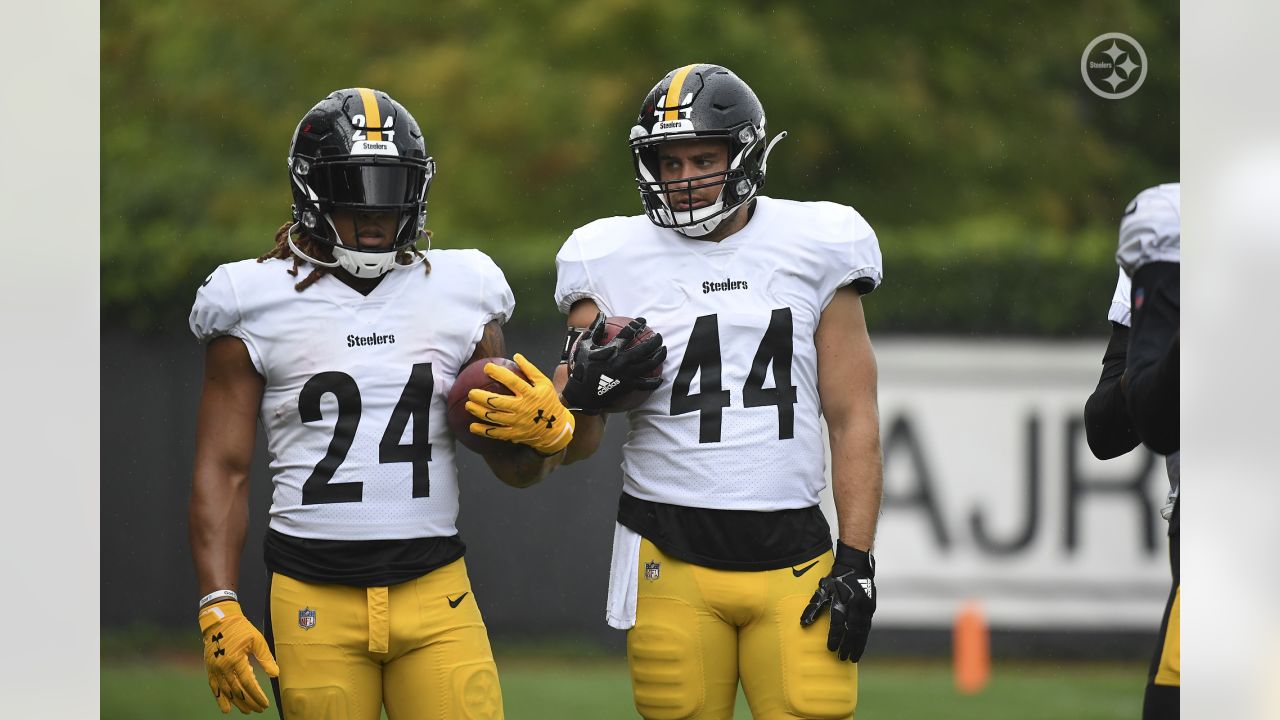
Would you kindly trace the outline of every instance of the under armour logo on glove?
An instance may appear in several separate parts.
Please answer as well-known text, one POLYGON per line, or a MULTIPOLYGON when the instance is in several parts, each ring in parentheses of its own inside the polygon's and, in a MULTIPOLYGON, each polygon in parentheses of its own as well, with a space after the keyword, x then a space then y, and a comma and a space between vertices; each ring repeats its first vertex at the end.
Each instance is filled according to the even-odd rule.
POLYGON ((224 601, 202 608, 198 618, 205 644, 204 659, 210 688, 222 712, 227 714, 233 705, 243 713, 261 712, 269 706, 268 698, 257 681, 249 661, 249 657, 254 657, 270 677, 278 677, 279 669, 264 638, 243 615, 238 602, 224 601))
POLYGON ((563 450, 573 439, 574 417, 562 404, 552 382, 540 370, 518 353, 513 358, 528 381, 504 367, 491 363, 486 364, 484 371, 489 377, 503 384, 512 394, 498 394, 477 388, 469 390, 466 409, 472 415, 488 423, 472 423, 469 428, 472 433, 491 438, 527 445, 542 455, 553 455, 563 450))

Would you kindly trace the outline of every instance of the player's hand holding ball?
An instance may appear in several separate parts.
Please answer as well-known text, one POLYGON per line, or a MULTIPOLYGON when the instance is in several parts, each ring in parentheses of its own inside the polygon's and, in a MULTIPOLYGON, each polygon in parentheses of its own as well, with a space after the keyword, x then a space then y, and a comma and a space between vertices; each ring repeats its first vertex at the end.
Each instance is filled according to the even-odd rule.
POLYGON ((859 661, 865 649, 871 627, 872 616, 876 607, 876 594, 874 582, 874 562, 869 552, 859 550, 837 541, 835 562, 829 575, 819 580, 819 586, 801 616, 801 626, 807 626, 815 622, 823 606, 830 605, 830 625, 827 646, 829 650, 837 653, 840 660, 859 661))
POLYGON ((499 364, 485 363, 484 370, 486 375, 505 386, 513 394, 507 395, 480 389, 471 389, 467 396, 466 411, 482 422, 471 423, 469 430, 475 435, 529 446, 542 455, 551 456, 561 451, 573 440, 574 418, 561 402, 552 382, 533 364, 518 353, 513 357, 525 379, 499 364))
POLYGON ((662 382, 660 375, 666 352, 661 335, 648 328, 644 318, 607 318, 599 312, 596 318, 570 351, 568 381, 561 395, 570 406, 587 414, 628 410, 640 405, 662 382))

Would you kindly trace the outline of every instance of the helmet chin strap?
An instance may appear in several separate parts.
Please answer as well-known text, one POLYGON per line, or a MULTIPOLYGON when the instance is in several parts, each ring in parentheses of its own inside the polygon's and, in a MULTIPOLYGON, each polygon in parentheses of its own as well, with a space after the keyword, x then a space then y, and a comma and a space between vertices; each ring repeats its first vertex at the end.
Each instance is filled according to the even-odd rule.
MULTIPOLYGON (((332 249, 336 261, 328 262, 316 259, 303 252, 294 242, 293 235, 300 224, 296 223, 288 230, 287 241, 292 252, 304 260, 315 265, 330 268, 340 267, 356 278, 368 279, 379 277, 397 268, 410 268, 425 261, 426 252, 412 258, 411 262, 402 265, 396 262, 399 251, 377 252, 369 252, 350 249, 340 244, 334 245, 332 249)), ((427 251, 431 250, 429 236, 427 251)))
MULTIPOLYGON (((752 188, 750 195, 731 211, 723 214, 717 214, 723 206, 723 188, 717 200, 713 205, 700 209, 699 213, 714 216, 692 225, 673 227, 673 229, 690 238, 701 238, 711 233, 722 223, 733 216, 748 204, 758 190, 758 185, 752 188)), ((764 176, 767 171, 767 160, 774 147, 788 135, 787 131, 780 131, 767 145, 761 157, 760 175, 764 176)), ((666 215, 674 222, 677 217, 677 211, 672 208, 665 195, 661 196, 666 215)))

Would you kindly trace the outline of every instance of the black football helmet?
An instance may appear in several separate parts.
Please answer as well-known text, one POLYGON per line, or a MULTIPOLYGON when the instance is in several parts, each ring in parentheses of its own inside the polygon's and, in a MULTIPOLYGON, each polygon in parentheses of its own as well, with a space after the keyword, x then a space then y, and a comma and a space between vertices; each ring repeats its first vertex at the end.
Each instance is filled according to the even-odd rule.
POLYGON ((661 227, 674 229, 690 237, 701 237, 713 231, 721 222, 758 193, 765 181, 767 157, 775 144, 787 135, 784 131, 766 145, 766 123, 763 107, 752 89, 731 71, 719 65, 691 64, 672 70, 647 94, 630 136, 636 179, 646 214, 652 222, 661 227), (657 151, 663 142, 696 139, 716 138, 725 140, 729 147, 729 168, 725 171, 667 182, 661 181, 657 151), (719 199, 711 205, 691 210, 676 210, 669 199, 671 194, 720 185, 719 199))
POLYGON ((350 88, 333 92, 307 112, 297 126, 289 149, 288 162, 295 225, 290 231, 289 243, 294 253, 315 264, 331 267, 339 266, 358 277, 379 277, 395 267, 398 252, 414 245, 425 227, 427 194, 436 170, 435 160, 428 155, 422 132, 412 114, 385 92, 364 88, 350 88), (343 246, 330 214, 335 210, 397 213, 396 234, 391 247, 382 249, 343 246), (332 248, 335 263, 307 257, 291 239, 300 226, 308 236, 332 248))

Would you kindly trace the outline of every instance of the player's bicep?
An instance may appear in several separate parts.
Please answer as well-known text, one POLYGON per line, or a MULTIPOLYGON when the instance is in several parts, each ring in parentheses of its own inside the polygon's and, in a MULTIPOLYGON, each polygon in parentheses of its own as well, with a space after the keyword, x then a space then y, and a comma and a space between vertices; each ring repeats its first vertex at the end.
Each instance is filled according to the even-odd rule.
POLYGON ((505 337, 501 325, 496 319, 487 323, 483 329, 481 339, 477 342, 474 352, 466 364, 482 358, 493 357, 506 357, 505 337))
POLYGON ((265 384, 252 363, 245 343, 237 337, 223 336, 211 341, 207 346, 201 398, 197 419, 195 467, 197 481, 247 475, 256 435, 256 424, 265 384))
POLYGON ((859 295, 851 285, 840 288, 821 316, 815 336, 818 358, 818 390, 823 413, 829 425, 836 429, 857 421, 874 419, 877 413, 876 404, 877 368, 859 295))

